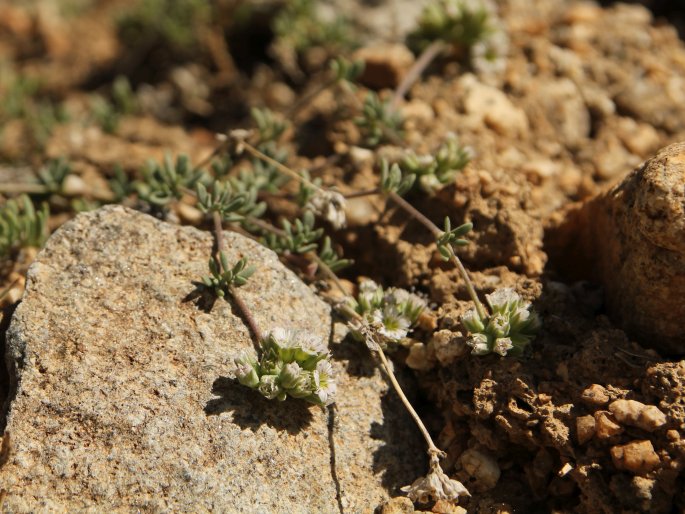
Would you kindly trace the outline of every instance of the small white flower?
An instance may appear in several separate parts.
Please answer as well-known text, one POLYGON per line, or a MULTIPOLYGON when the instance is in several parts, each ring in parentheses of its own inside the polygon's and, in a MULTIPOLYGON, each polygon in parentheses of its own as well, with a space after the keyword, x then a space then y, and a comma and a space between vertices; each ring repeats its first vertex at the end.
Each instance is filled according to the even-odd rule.
POLYGON ((292 389, 300 387, 301 385, 302 368, 298 364, 297 362, 292 362, 285 365, 282 369, 280 375, 280 382, 283 387, 287 389, 292 389))
POLYGON ((494 313, 489 319, 487 328, 489 333, 497 337, 504 337, 509 335, 509 314, 494 313))
POLYGON ((485 355, 491 351, 488 342, 488 338, 485 334, 481 333, 475 333, 467 340, 467 344, 472 348, 472 354, 477 355, 485 355))
POLYGON ((502 356, 506 356, 507 352, 513 348, 513 344, 510 338, 499 338, 495 340, 492 351, 502 356))
POLYGON ((270 332, 270 335, 275 341, 279 346, 287 347, 291 346, 292 342, 294 338, 294 333, 292 330, 280 327, 277 327, 270 332))
POLYGON ((507 309, 509 305, 520 301, 521 299, 519 295, 515 292, 513 288, 502 288, 494 291, 493 293, 485 295, 488 303, 494 311, 501 311, 507 309))
POLYGON ((359 290, 360 294, 368 294, 373 295, 379 287, 377 283, 372 280, 368 279, 361 282, 359 286, 359 290))
POLYGON ((322 405, 328 405, 334 402, 335 394, 337 390, 337 386, 334 377, 333 369, 329 361, 320 361, 312 374, 314 390, 314 394, 322 405))
POLYGON ((259 376, 256 369, 257 365, 256 359, 250 354, 244 352, 233 360, 235 365, 236 365, 235 376, 241 384, 251 387, 256 387, 259 382, 259 376))
POLYGON ((321 338, 313 336, 304 332, 300 332, 296 337, 300 342, 300 346, 306 351, 318 355, 328 354, 328 347, 326 342, 321 338))
POLYGON ((316 369, 320 374, 324 374, 329 377, 332 377, 334 373, 333 370, 332 366, 330 362, 325 360, 323 361, 319 361, 317 364, 316 369))
POLYGON ((327 190, 317 190, 304 207, 311 210, 317 215, 330 222, 335 229, 345 228, 346 224, 346 220, 345 209, 346 201, 343 195, 337 191, 327 190))
POLYGON ((277 398, 280 400, 285 399, 285 393, 277 383, 277 375, 263 375, 260 379, 258 387, 259 392, 268 399, 272 399, 277 398))
POLYGON ((406 337, 411 326, 411 321, 407 318, 393 305, 386 305, 382 310, 378 309, 372 312, 373 323, 378 327, 378 333, 391 342, 397 342, 406 337))

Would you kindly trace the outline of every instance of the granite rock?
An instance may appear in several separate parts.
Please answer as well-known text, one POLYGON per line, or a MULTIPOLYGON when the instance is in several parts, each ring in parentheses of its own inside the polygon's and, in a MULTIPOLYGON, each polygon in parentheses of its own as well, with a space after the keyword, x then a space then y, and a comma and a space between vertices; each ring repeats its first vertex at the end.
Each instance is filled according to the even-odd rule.
MULTIPOLYGON (((365 348, 346 342, 330 342, 338 378, 338 399, 334 409, 325 410, 298 401, 272 402, 229 379, 234 354, 253 347, 248 330, 229 301, 212 299, 193 285, 206 271, 213 240, 209 233, 165 223, 122 207, 109 207, 77 217, 54 233, 29 270, 26 292, 9 328, 6 352, 11 390, 7 403, 0 475, 2 511, 16 512, 143 511, 244 512, 363 512, 389 499, 396 490, 426 471, 419 435, 365 348)), ((226 232, 229 260, 247 256, 258 270, 240 292, 264 331, 280 326, 300 328, 328 340, 332 326, 329 308, 267 249, 242 236, 226 232)))

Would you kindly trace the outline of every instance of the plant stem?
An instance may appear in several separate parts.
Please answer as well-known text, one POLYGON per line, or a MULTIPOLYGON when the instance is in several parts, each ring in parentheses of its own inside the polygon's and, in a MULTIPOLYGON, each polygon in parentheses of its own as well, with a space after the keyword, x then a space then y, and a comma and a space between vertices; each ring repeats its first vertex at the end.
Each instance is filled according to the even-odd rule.
POLYGON ((258 218, 251 217, 247 217, 245 221, 256 226, 264 231, 272 233, 279 236, 287 235, 285 231, 274 226, 273 225, 258 218))
POLYGON ((0 193, 5 194, 46 194, 49 192, 46 186, 41 184, 25 183, 5 183, 0 185, 0 193))
MULTIPOLYGON (((481 320, 487 319, 487 312, 478 297, 472 282, 468 274, 461 261, 454 252, 453 248, 450 245, 450 261, 454 264, 465 283, 468 293, 476 308, 476 312, 481 320)), ((432 234, 436 238, 440 237, 444 232, 429 219, 398 194, 394 192, 387 193, 389 198, 428 229, 432 234)))
MULTIPOLYGON (((392 370, 383 350, 378 342, 374 341, 375 350, 378 354, 382 363, 383 368, 395 390, 420 431, 427 444, 429 455, 443 455, 443 453, 435 444, 420 417, 413 407, 403 391, 392 370)), ((366 324, 366 321, 357 312, 353 310, 347 305, 342 305, 341 310, 344 315, 355 319, 358 323, 366 324)))
POLYGON ((392 370, 382 349, 379 344, 377 351, 383 365, 385 371, 402 402, 416 424, 425 440, 428 447, 428 451, 429 455, 442 455, 443 453, 434 443, 429 433, 418 414, 413 407, 403 391, 392 370))
POLYGON ((280 172, 298 181, 323 193, 326 191, 321 187, 315 184, 298 173, 272 158, 262 152, 255 147, 245 141, 241 141, 241 143, 244 147, 246 151, 255 157, 269 164, 275 168, 280 172))
MULTIPOLYGON (((0 185, 0 194, 26 194, 30 195, 34 194, 41 195, 46 195, 52 192, 45 185, 36 183, 5 183, 0 185)), ((112 200, 112 195, 109 191, 101 189, 94 189, 84 195, 85 196, 89 196, 88 195, 97 200, 110 201, 112 200)), ((53 194, 66 197, 83 196, 80 194, 67 194, 61 191, 57 191, 53 194)))
POLYGON ((382 192, 377 188, 374 189, 361 191, 346 194, 342 195, 347 199, 351 199, 379 194, 382 192))
POLYGON ((285 115, 286 118, 293 119, 305 105, 312 101, 324 91, 335 84, 337 81, 334 77, 333 79, 329 79, 322 83, 314 89, 299 98, 291 107, 286 110, 285 115))
POLYGON ((419 79, 421 75, 438 54, 447 46, 442 40, 436 40, 426 47, 399 84, 393 95, 390 105, 391 109, 396 109, 401 101, 414 83, 419 79))
MULTIPOLYGON (((259 342, 263 340, 263 335, 252 313, 238 293, 234 286, 229 286, 228 291, 237 306, 254 337, 257 350, 259 347, 259 342)), ((224 251, 224 242, 223 229, 221 215, 217 212, 213 212, 213 219, 217 250, 216 255, 216 261, 221 271, 226 271, 223 267, 221 262, 220 253, 224 251)))

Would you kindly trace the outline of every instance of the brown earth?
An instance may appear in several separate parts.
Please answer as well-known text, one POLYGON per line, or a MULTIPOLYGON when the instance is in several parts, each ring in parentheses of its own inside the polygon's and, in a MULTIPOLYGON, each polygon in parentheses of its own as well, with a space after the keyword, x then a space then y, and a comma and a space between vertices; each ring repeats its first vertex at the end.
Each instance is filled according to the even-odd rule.
MULTIPOLYGON (((591 2, 507 0, 497 3, 509 40, 506 72, 486 81, 463 63, 442 59, 433 64, 400 107, 405 116, 405 145, 420 153, 435 151, 449 131, 475 150, 475 159, 457 179, 432 198, 413 193, 407 199, 439 225, 444 216, 475 223, 470 242, 461 255, 481 295, 508 285, 533 302, 545 325, 525 359, 470 356, 458 317, 470 307, 466 290, 456 271, 440 260, 430 234, 376 197, 350 202, 350 227, 331 235, 357 263, 342 275, 353 281, 363 274, 381 283, 417 289, 432 302, 438 324, 413 333, 414 345, 395 359, 415 369, 435 435, 449 454, 442 467, 467 485, 474 496, 463 505, 470 512, 678 512, 685 509, 685 362, 649 348, 660 344, 630 332, 605 301, 596 259, 571 256, 567 244, 595 222, 591 216, 569 224, 573 211, 617 184, 665 145, 685 140, 685 47, 674 28, 639 5, 600 6, 591 2)), ((101 1, 72 19, 10 3, 0 8, 0 53, 12 70, 43 78, 40 95, 63 103, 72 114, 71 121, 58 125, 43 144, 38 144, 25 120, 6 120, 0 141, 0 181, 24 180, 28 172, 17 173, 19 162, 35 168, 48 157, 66 156, 86 189, 78 194, 95 200, 118 163, 133 177, 147 158, 160 159, 165 151, 187 153, 197 162, 214 148, 213 131, 249 125, 247 106, 266 106, 281 112, 322 83, 321 53, 313 50, 299 60, 301 77, 271 55, 267 44, 253 50, 247 67, 242 47, 228 36, 229 26, 215 21, 193 58, 163 54, 155 63, 155 52, 133 52, 118 39, 112 19, 127 1, 101 1), (137 115, 124 117, 114 134, 106 134, 87 117, 87 94, 105 89, 106 83, 119 73, 127 74, 146 107, 137 115), (208 88, 186 87, 180 76, 208 88), (155 79, 148 77, 154 63, 155 79)), ((308 167, 327 184, 345 191, 368 189, 377 183, 376 156, 395 155, 404 149, 387 144, 371 154, 359 148, 360 132, 352 120, 367 89, 361 87, 353 93, 327 89, 297 113, 284 140, 295 168, 308 167)), ((0 290, 18 280, 4 305, 18 301, 31 251, 24 251, 1 267, 0 290)), ((181 201, 166 219, 197 225, 196 211, 181 201)), ((53 229, 74 214, 60 199, 51 199, 53 229)), ((397 59, 388 58, 388 69, 407 66, 404 45, 397 59)), ((270 202, 273 219, 289 210, 276 199, 270 202)), ((349 11, 360 19, 382 7, 359 7, 349 11)), ((367 47, 378 44, 372 34, 360 40, 367 47)), ((369 77, 367 86, 385 86, 369 77)), ((123 202, 139 208, 133 196, 123 202)))

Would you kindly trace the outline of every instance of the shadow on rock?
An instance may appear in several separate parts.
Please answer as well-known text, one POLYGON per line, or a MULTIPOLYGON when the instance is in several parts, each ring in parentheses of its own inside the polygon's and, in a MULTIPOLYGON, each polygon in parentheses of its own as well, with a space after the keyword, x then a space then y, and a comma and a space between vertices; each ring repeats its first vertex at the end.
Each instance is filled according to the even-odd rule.
POLYGON ((210 289, 202 283, 195 281, 191 283, 196 287, 192 291, 185 296, 182 301, 185 303, 190 302, 194 303, 199 309, 206 313, 210 313, 217 299, 216 294, 210 289))
POLYGON ((293 435, 298 433, 309 426, 313 418, 309 408, 313 407, 304 402, 280 401, 268 400, 256 391, 246 387, 227 377, 219 377, 213 382, 212 393, 218 396, 207 403, 204 410, 208 416, 228 412, 232 414, 232 422, 244 429, 249 429, 256 432, 261 426, 265 425, 280 431, 284 430, 293 435))
POLYGON ((398 419, 398 412, 405 412, 404 407, 393 389, 384 394, 381 400, 384 420, 394 420, 394 422, 375 423, 371 424, 371 436, 375 439, 381 440, 385 443, 373 454, 373 472, 382 475, 381 483, 393 496, 402 494, 400 488, 410 483, 426 471, 427 463, 423 449, 423 442, 408 413, 406 421, 398 419))
POLYGON ((368 349, 365 343, 357 341, 351 335, 346 337, 339 343, 335 343, 330 345, 332 360, 342 362, 345 367, 346 372, 351 376, 356 377, 370 377, 374 375, 378 366, 376 359, 368 349))

